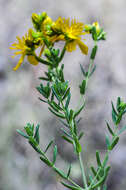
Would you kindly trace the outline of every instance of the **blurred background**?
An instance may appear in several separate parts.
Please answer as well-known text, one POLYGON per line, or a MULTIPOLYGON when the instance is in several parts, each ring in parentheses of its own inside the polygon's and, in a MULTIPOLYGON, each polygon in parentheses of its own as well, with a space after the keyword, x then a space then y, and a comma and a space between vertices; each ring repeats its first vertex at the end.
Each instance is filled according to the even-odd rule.
MULTIPOLYGON (((87 168, 91 164, 95 164, 95 151, 99 148, 103 157, 106 148, 105 143, 105 133, 107 133, 105 119, 111 123, 111 99, 115 102, 117 97, 120 96, 126 101, 126 68, 125 64, 126 56, 126 0, 97 0, 93 1, 89 0, 30 0, 0 0, 0 53, 0 190, 65 190, 64 186, 60 185, 58 177, 44 164, 40 161, 38 156, 26 141, 16 133, 16 129, 22 129, 27 122, 36 123, 40 123, 41 148, 44 148, 53 137, 58 145, 58 150, 59 154, 57 160, 57 165, 66 170, 69 164, 73 163, 72 176, 80 185, 82 182, 80 176, 80 172, 78 162, 72 152, 72 147, 68 145, 59 137, 61 134, 60 127, 62 127, 61 123, 49 112, 47 106, 39 102, 38 98, 39 96, 35 88, 39 83, 38 77, 42 75, 45 70, 44 66, 40 65, 36 67, 27 64, 27 59, 18 71, 14 72, 12 69, 16 64, 19 58, 11 59, 13 51, 8 48, 15 40, 17 35, 22 37, 30 26, 32 27, 31 18, 32 12, 39 13, 46 11, 50 17, 55 20, 60 16, 65 17, 75 18, 85 23, 91 23, 97 20, 107 33, 107 40, 99 44, 99 49, 95 61, 97 68, 89 83, 87 94, 88 98, 86 110, 81 113, 83 119, 80 123, 79 128, 85 131, 85 137, 81 141, 83 145, 83 160, 87 168)), ((112 152, 109 161, 112 167, 108 180, 108 190, 126 190, 126 132, 121 137, 119 144, 112 152)), ((70 82, 73 94, 71 107, 75 108, 77 105, 77 99, 79 95, 78 85, 82 79, 79 64, 81 63, 84 67, 88 64, 89 56, 83 56, 78 48, 76 52, 66 54, 64 59, 65 67, 65 76, 70 82)), ((92 43, 88 36, 85 42, 91 50, 92 43)), ((120 126, 126 125, 126 121, 124 118, 120 126)), ((51 150, 48 156, 52 155, 51 150)))

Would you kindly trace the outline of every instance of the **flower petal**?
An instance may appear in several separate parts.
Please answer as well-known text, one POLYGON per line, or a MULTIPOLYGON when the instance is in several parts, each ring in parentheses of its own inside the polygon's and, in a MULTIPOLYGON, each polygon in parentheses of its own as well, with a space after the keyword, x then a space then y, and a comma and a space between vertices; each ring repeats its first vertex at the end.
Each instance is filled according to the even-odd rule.
POLYGON ((25 54, 22 54, 22 55, 19 60, 17 65, 15 65, 17 66, 12 69, 15 71, 21 66, 21 65, 24 60, 25 54))
POLYGON ((38 63, 38 62, 35 58, 35 57, 31 55, 30 54, 27 58, 30 64, 35 65, 39 64, 38 63))
POLYGON ((78 40, 77 43, 79 47, 82 52, 82 53, 87 55, 88 53, 88 48, 82 41, 78 40))
POLYGON ((69 52, 71 52, 77 49, 76 48, 77 43, 75 39, 74 41, 70 42, 66 45, 66 50, 69 52))

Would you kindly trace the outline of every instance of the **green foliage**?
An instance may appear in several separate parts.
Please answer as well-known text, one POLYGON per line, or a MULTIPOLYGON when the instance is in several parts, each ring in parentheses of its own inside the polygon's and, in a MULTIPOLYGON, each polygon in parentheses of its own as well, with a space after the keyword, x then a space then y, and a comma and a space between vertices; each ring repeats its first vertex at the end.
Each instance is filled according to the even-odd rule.
MULTIPOLYGON (((61 136, 65 141, 66 143, 70 143, 73 148, 75 154, 79 161, 81 170, 83 183, 83 187, 81 187, 73 181, 70 177, 71 169, 72 165, 69 166, 67 173, 56 167, 57 156, 58 154, 57 145, 55 145, 54 140, 51 140, 47 146, 43 151, 39 145, 40 141, 39 124, 36 125, 28 123, 24 128, 24 132, 17 130, 18 133, 25 138, 28 142, 39 155, 41 161, 43 162, 57 173, 65 182, 61 180, 62 185, 69 189, 76 190, 92 190, 101 189, 105 190, 108 188, 105 184, 106 179, 110 170, 110 166, 107 165, 109 157, 109 152, 111 152, 117 144, 119 140, 119 136, 122 132, 126 130, 126 125, 120 129, 117 128, 126 112, 126 103, 122 101, 120 97, 117 98, 116 106, 115 107, 112 101, 112 119, 114 126, 110 126, 109 122, 106 122, 107 130, 109 134, 106 135, 106 140, 107 148, 104 160, 101 159, 99 151, 96 151, 96 157, 97 167, 91 166, 90 169, 90 175, 86 174, 81 156, 81 153, 83 149, 79 140, 83 137, 84 133, 80 131, 78 125, 81 119, 80 114, 85 107, 85 96, 88 85, 88 81, 94 72, 96 68, 94 61, 98 48, 97 42, 101 40, 105 40, 105 36, 106 34, 96 21, 94 24, 85 26, 86 32, 90 33, 94 42, 94 45, 91 51, 90 60, 87 70, 80 64, 81 73, 83 78, 79 86, 80 96, 84 98, 82 103, 77 110, 71 108, 71 89, 68 81, 64 77, 64 64, 61 64, 61 62, 64 57, 66 50, 68 50, 68 44, 76 41, 68 39, 68 35, 64 37, 65 41, 65 44, 62 50, 55 49, 54 42, 49 40, 52 36, 59 35, 54 37, 60 37, 61 33, 60 29, 57 34, 53 28, 55 23, 47 24, 46 31, 48 35, 48 38, 45 37, 41 31, 42 24, 47 17, 47 14, 44 13, 39 15, 35 14, 32 15, 32 20, 34 27, 36 31, 32 32, 32 36, 34 40, 33 49, 30 53, 37 61, 47 66, 47 71, 44 72, 44 76, 38 77, 41 81, 40 85, 36 88, 40 95, 39 100, 47 104, 49 110, 52 114, 58 118, 62 125, 61 129, 62 133, 61 136), (43 55, 46 59, 42 59, 41 56, 37 56, 34 51, 34 45, 38 45, 40 42, 44 43, 43 55), (47 157, 47 152, 49 148, 53 150, 52 161, 47 157)), ((76 101, 80 100, 77 96, 76 101)), ((27 38, 27 44, 30 43, 27 38)), ((55 40, 58 41, 58 38, 55 40)))

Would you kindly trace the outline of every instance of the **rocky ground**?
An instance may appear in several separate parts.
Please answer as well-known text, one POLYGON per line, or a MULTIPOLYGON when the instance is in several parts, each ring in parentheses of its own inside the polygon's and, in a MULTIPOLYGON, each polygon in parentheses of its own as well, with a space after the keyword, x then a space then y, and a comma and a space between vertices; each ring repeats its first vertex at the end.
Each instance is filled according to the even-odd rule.
MULTIPOLYGON (((97 68, 90 82, 87 94, 88 98, 87 110, 82 113, 83 120, 79 126, 85 130, 85 137, 82 142, 84 149, 83 160, 87 166, 94 161, 95 154, 95 150, 99 148, 104 155, 105 147, 105 140, 103 131, 106 132, 105 120, 111 121, 111 99, 115 102, 117 97, 120 96, 126 101, 126 68, 125 64, 126 54, 126 21, 125 17, 126 13, 126 0, 94 0, 96 1, 86 0, 42 0, 0 0, 0 44, 1 48, 0 55, 0 139, 0 190, 48 190, 64 190, 63 186, 59 184, 57 176, 41 162, 36 154, 30 146, 16 133, 16 129, 22 129, 24 125, 28 122, 40 123, 41 146, 44 148, 53 137, 58 144, 59 154, 57 164, 64 168, 71 162, 73 163, 73 177, 81 184, 79 167, 76 158, 72 154, 72 149, 59 139, 58 135, 60 132, 59 128, 61 125, 54 116, 50 114, 46 106, 39 102, 38 95, 34 87, 39 84, 38 76, 40 76, 46 68, 42 66, 34 67, 26 63, 16 72, 12 71, 13 66, 16 64, 18 59, 11 59, 12 51, 8 48, 15 40, 17 35, 22 36, 28 29, 31 25, 30 17, 33 12, 39 13, 45 11, 54 19, 59 16, 75 18, 86 23, 91 23, 94 21, 98 21, 107 33, 107 41, 99 44, 99 50, 95 61, 97 68)), ((112 166, 111 172, 108 181, 108 190, 125 190, 126 182, 126 133, 124 133, 118 145, 114 150, 110 158, 110 162, 112 166)), ((76 107, 76 102, 78 95, 78 84, 81 79, 79 63, 86 65, 88 62, 88 57, 82 56, 79 49, 77 51, 66 55, 64 60, 65 66, 66 78, 71 82, 73 97, 73 103, 71 106, 76 107)), ((92 45, 89 39, 87 42, 90 48, 92 45)), ((126 123, 124 118, 122 125, 126 123)))

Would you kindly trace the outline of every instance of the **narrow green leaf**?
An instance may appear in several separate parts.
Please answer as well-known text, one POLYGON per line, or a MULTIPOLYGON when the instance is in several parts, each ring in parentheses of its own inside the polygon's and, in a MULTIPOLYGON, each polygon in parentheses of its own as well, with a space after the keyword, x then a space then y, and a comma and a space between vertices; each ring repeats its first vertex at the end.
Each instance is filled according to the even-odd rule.
POLYGON ((63 110, 60 106, 60 104, 59 106, 56 102, 52 101, 50 102, 56 107, 58 107, 56 108, 62 111, 63 110))
POLYGON ((115 147, 119 140, 119 137, 117 135, 113 140, 109 148, 109 150, 111 150, 115 147))
POLYGON ((65 92, 64 97, 63 95, 62 101, 67 97, 70 92, 70 88, 68 88, 65 92))
POLYGON ((120 108, 121 98, 119 96, 117 99, 116 109, 120 112, 120 108))
POLYGON ((95 64, 92 70, 89 75, 89 77, 92 76, 92 75, 96 69, 96 65, 95 64))
POLYGON ((67 175, 62 171, 59 169, 55 167, 52 169, 56 170, 54 171, 59 174, 62 178, 67 179, 67 175))
POLYGON ((54 140, 51 140, 49 144, 47 146, 44 152, 45 154, 54 142, 54 140))
POLYGON ((33 145, 34 143, 34 146, 38 146, 38 142, 31 136, 29 136, 29 143, 30 141, 33 145))
POLYGON ((68 142, 72 144, 73 144, 73 141, 69 138, 63 135, 62 138, 68 142))
POLYGON ((77 115, 78 116, 85 106, 85 101, 84 103, 80 108, 79 110, 74 113, 74 119, 77 115))
POLYGON ((115 123, 117 126, 119 124, 122 118, 123 114, 123 112, 120 112, 120 113, 115 123))
POLYGON ((106 154, 103 162, 102 165, 104 168, 107 164, 108 160, 109 156, 108 158, 108 151, 106 154))
POLYGON ((24 128, 27 134, 27 135, 32 136, 33 136, 33 131, 30 123, 28 123, 24 128))
POLYGON ((40 159, 46 164, 50 167, 54 166, 53 165, 49 160, 41 156, 40 159))
POLYGON ((112 136, 116 136, 115 135, 113 131, 109 125, 108 122, 106 122, 107 126, 108 129, 112 136))
POLYGON ((92 50, 91 54, 90 59, 94 60, 97 52, 98 47, 99 46, 95 45, 92 50))
POLYGON ((59 112, 59 110, 53 103, 48 100, 48 103, 53 110, 57 112, 59 112))
POLYGON ((70 189, 75 190, 81 190, 81 188, 74 186, 72 186, 63 182, 61 182, 61 184, 70 189))
POLYGON ((39 147, 35 145, 32 141, 29 141, 29 143, 34 149, 34 150, 40 154, 42 154, 42 152, 39 147))
POLYGON ((106 141, 107 147, 109 150, 110 145, 110 141, 108 135, 106 135, 106 141))
POLYGON ((48 109, 55 115, 58 117, 66 119, 65 118, 65 116, 61 113, 57 113, 54 111, 49 107, 48 109))
POLYGON ((43 102, 46 103, 48 102, 44 100, 39 97, 38 99, 43 102))
POLYGON ((96 174, 97 175, 96 179, 99 180, 100 178, 99 174, 98 176, 97 173, 94 167, 92 166, 91 165, 91 170, 95 178, 96 174))
POLYGON ((66 135, 71 138, 72 138, 71 134, 70 134, 65 130, 62 128, 61 129, 64 133, 66 135))
POLYGON ((98 166, 101 167, 102 165, 100 159, 99 151, 96 151, 96 158, 98 166))
POLYGON ((106 169, 105 167, 105 172, 103 173, 105 173, 103 177, 94 185, 93 184, 92 189, 96 189, 94 188, 101 186, 104 182, 107 176, 110 169, 110 167, 109 165, 106 169))
POLYGON ((71 97, 71 96, 70 92, 67 97, 66 104, 65 105, 65 109, 67 109, 69 105, 71 97))
POLYGON ((39 77, 40 80, 50 81, 50 79, 48 78, 43 77, 39 77))
POLYGON ((82 150, 81 144, 80 144, 78 139, 77 136, 74 136, 75 147, 76 149, 76 153, 80 153, 82 150))
POLYGON ((23 132, 17 129, 16 131, 22 136, 23 136, 23 137, 28 139, 30 137, 23 132))
POLYGON ((53 86, 51 87, 53 92, 53 93, 57 99, 59 102, 60 100, 60 98, 57 94, 53 86))
POLYGON ((126 126, 125 126, 121 128, 118 133, 119 135, 126 130, 126 126))
POLYGON ((56 161, 57 151, 57 146, 55 145, 53 153, 53 163, 54 165, 56 161))
POLYGON ((35 129, 35 133, 34 138, 39 145, 39 138, 40 140, 39 135, 39 126, 41 125, 38 124, 35 129))
POLYGON ((78 137, 79 140, 83 137, 84 133, 85 132, 81 132, 78 137))
POLYGON ((83 66, 80 64, 81 71, 84 77, 86 77, 86 72, 84 70, 83 66))
POLYGON ((80 94, 84 95, 85 94, 86 86, 86 80, 83 80, 80 86, 79 85, 80 90, 80 94))
POLYGON ((67 179, 70 175, 71 169, 71 164, 70 164, 67 175, 67 179))
POLYGON ((74 113, 75 112, 71 109, 70 108, 69 120, 72 121, 74 113))
POLYGON ((113 110, 112 111, 112 119, 114 123, 115 125, 116 123, 116 116, 113 110))
POLYGON ((115 115, 118 116, 118 113, 116 111, 112 101, 111 100, 112 108, 112 109, 115 115))
POLYGON ((59 120, 62 124, 68 128, 69 128, 69 125, 62 120, 60 118, 59 120))
POLYGON ((82 119, 82 117, 81 117, 76 121, 77 125, 82 119))

